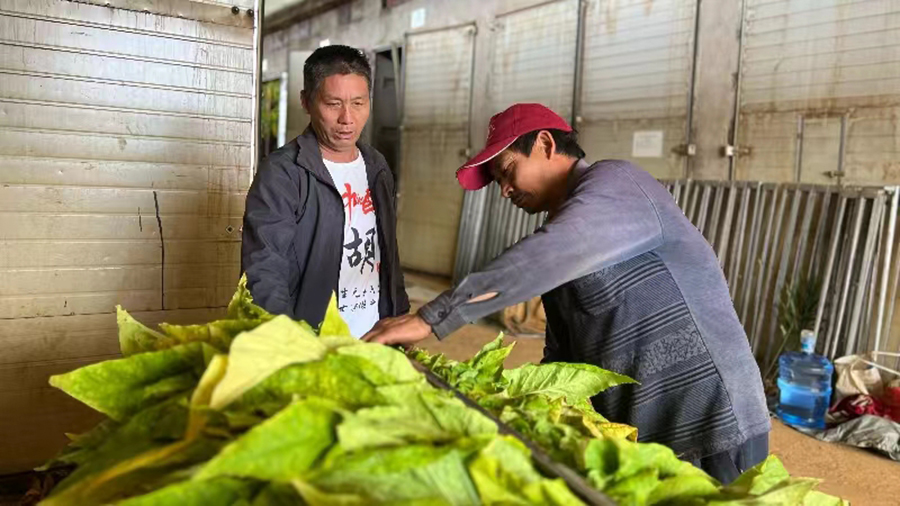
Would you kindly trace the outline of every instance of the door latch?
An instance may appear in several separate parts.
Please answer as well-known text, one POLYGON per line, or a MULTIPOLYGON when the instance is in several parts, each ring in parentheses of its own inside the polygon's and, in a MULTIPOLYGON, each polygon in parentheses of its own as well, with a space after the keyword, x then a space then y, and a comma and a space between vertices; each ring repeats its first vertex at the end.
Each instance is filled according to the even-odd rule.
POLYGON ((748 156, 752 154, 752 148, 748 146, 746 147, 740 147, 731 145, 727 145, 723 147, 722 152, 723 156, 731 158, 735 157, 748 156))
POLYGON ((681 144, 672 148, 672 152, 681 156, 696 156, 696 144, 681 144))

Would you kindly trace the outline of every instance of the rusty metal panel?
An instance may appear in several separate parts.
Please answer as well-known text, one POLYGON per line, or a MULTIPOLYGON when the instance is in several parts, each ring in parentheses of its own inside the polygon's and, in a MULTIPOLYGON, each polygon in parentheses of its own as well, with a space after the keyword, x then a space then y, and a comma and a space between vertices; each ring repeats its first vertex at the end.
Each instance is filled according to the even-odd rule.
MULTIPOLYGON (((0 440, 0 473, 26 470, 50 456, 65 443, 64 432, 78 432, 96 420, 47 384, 47 376, 116 355, 115 304, 121 304, 161 321, 190 322, 222 313, 239 276, 240 229, 246 191, 251 180, 255 69, 254 23, 242 17, 226 24, 160 14, 174 12, 203 14, 203 19, 230 19, 232 2, 177 0, 115 2, 107 6, 54 0, 0 0, 0 219, 0 347, 6 350, 0 362, 0 406, 0 434, 31 433, 33 437, 0 440), (117 8, 125 4, 146 6, 147 12, 117 8)), ((253 8, 254 0, 239 0, 237 7, 253 8)))
POLYGON ((489 89, 491 113, 495 114, 516 103, 527 102, 537 102, 545 105, 567 120, 572 118, 576 60, 576 43, 578 32, 578 0, 559 0, 501 15, 496 18, 489 89))
POLYGON ((841 0, 748 0, 746 4, 739 91, 740 111, 737 126, 739 147, 744 148, 736 166, 736 178, 776 181, 797 181, 815 183, 890 184, 900 181, 900 164, 897 147, 900 141, 896 120, 900 107, 900 4, 891 0, 872 0, 852 2, 841 0))
POLYGON ((424 272, 448 276, 452 274, 463 198, 463 193, 453 176, 454 170, 465 160, 469 145, 469 126, 475 35, 474 24, 451 28, 410 34, 406 42, 405 57, 403 116, 398 190, 399 195, 398 234, 401 262, 405 267, 424 272))
POLYGON ((685 157, 677 153, 679 146, 687 142, 689 102, 693 64, 696 0, 664 0, 649 2, 641 0, 593 0, 588 4, 584 32, 583 80, 577 126, 583 146, 591 159, 624 159, 633 161, 659 178, 680 178, 685 170, 685 157), (641 139, 650 139, 650 145, 641 149, 641 139))

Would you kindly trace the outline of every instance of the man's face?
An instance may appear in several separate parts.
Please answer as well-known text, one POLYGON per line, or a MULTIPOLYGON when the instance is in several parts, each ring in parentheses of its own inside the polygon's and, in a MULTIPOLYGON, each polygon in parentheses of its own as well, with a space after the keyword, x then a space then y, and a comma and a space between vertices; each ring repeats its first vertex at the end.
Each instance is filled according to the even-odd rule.
POLYGON ((500 185, 502 196, 511 200, 513 204, 531 214, 542 212, 550 210, 551 196, 555 182, 551 177, 550 158, 555 147, 549 133, 542 132, 538 137, 530 154, 526 155, 507 149, 502 152, 490 162, 490 168, 493 178, 500 185), (552 146, 546 146, 547 139, 543 138, 545 133, 552 146), (547 151, 548 147, 551 151, 549 155, 547 151))
POLYGON ((320 142, 330 149, 343 152, 353 149, 359 139, 370 113, 369 89, 365 78, 356 74, 337 74, 328 77, 323 81, 313 96, 303 95, 303 105, 309 115, 320 142))

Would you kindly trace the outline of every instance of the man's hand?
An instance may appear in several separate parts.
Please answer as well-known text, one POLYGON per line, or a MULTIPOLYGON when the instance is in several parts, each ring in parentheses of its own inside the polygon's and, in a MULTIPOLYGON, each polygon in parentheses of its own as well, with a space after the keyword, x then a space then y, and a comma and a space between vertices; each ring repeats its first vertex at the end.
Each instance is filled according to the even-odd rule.
POLYGON ((403 345, 408 345, 416 343, 424 339, 430 335, 432 331, 431 326, 425 322, 422 318, 415 314, 410 314, 397 317, 383 319, 376 324, 373 329, 363 336, 362 340, 369 342, 373 342, 388 345, 398 344, 403 345))

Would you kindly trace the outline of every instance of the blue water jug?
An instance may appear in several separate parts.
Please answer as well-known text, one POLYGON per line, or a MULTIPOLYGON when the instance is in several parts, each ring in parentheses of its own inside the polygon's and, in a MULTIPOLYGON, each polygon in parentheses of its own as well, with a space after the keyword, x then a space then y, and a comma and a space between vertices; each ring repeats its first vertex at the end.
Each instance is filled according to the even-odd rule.
POLYGON ((777 411, 779 417, 787 424, 806 428, 825 429, 825 416, 829 407, 832 389, 833 364, 825 357, 815 353, 816 336, 812 331, 804 330, 801 334, 801 351, 784 353, 779 359, 779 377, 777 383, 780 390, 780 402, 777 411))

